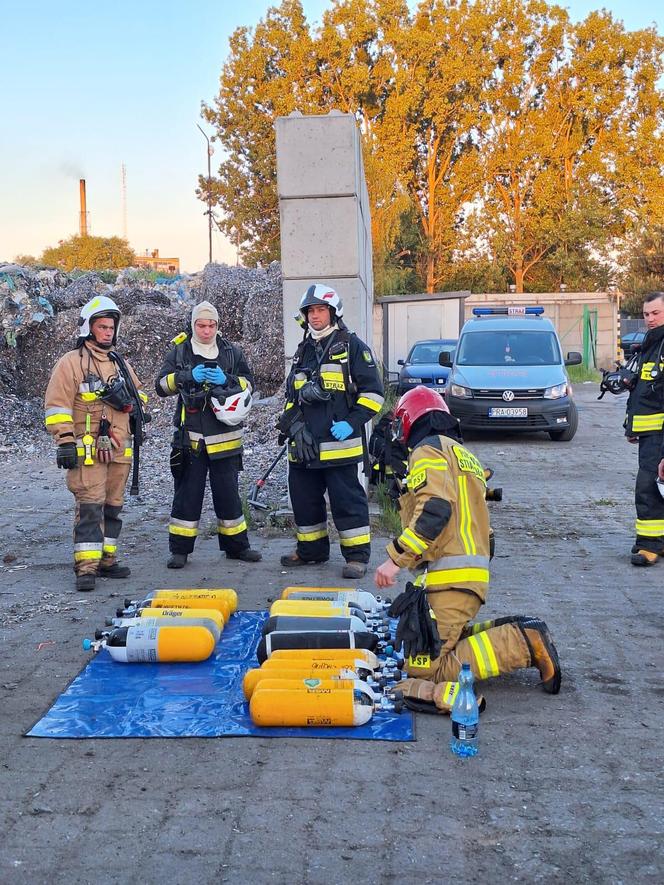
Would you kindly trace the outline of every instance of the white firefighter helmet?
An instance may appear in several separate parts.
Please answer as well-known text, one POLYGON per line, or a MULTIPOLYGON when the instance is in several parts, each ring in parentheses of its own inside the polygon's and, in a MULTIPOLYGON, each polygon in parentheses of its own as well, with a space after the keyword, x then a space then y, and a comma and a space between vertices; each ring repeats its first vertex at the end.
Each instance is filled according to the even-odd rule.
POLYGON ((306 321, 307 313, 306 315, 307 308, 316 305, 329 307, 331 311, 331 322, 343 316, 343 303, 338 294, 333 288, 324 284, 318 283, 311 285, 302 296, 299 306, 299 311, 306 321))
POLYGON ((95 296, 81 308, 79 322, 79 337, 83 339, 88 338, 91 333, 91 323, 94 319, 102 317, 110 317, 114 319, 115 323, 115 328, 113 340, 113 344, 117 343, 118 330, 121 314, 120 310, 116 303, 110 298, 106 296, 95 296))
POLYGON ((664 497, 664 480, 658 478, 656 480, 657 487, 659 492, 663 499, 664 497))
POLYGON ((240 392, 226 396, 220 391, 222 395, 218 397, 214 395, 210 397, 210 404, 217 420, 225 424, 233 426, 239 425, 247 418, 252 406, 252 397, 251 390, 248 388, 240 392))

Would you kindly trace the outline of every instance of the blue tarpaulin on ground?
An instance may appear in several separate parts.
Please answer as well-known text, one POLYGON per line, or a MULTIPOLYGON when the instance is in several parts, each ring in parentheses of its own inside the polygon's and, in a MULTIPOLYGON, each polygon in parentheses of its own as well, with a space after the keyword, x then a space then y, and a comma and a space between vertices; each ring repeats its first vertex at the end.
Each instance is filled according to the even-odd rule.
POLYGON ((382 711, 376 712, 368 724, 358 727, 302 728, 260 728, 252 724, 242 690, 242 677, 247 670, 258 665, 255 654, 267 612, 237 612, 229 621, 212 656, 208 661, 192 664, 123 664, 114 662, 105 649, 96 654, 42 718, 26 734, 30 737, 69 738, 226 737, 252 736, 273 737, 321 737, 405 741, 414 740, 413 715, 407 710, 399 714, 382 711))

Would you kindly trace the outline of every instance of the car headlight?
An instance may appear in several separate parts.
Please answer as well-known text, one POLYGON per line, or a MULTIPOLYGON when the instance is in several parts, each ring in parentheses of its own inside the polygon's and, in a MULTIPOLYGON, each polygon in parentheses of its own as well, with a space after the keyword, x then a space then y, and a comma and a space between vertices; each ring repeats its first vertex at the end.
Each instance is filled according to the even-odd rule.
POLYGON ((545 389, 544 394, 544 398, 551 399, 557 399, 563 397, 567 394, 568 390, 567 381, 562 383, 545 389))
POLYGON ((449 385, 449 392, 451 396, 462 398, 468 398, 472 397, 472 391, 468 388, 460 385, 454 384, 449 385))
POLYGON ((423 383, 421 378, 413 377, 407 377, 403 379, 404 383, 413 384, 419 384, 423 383))

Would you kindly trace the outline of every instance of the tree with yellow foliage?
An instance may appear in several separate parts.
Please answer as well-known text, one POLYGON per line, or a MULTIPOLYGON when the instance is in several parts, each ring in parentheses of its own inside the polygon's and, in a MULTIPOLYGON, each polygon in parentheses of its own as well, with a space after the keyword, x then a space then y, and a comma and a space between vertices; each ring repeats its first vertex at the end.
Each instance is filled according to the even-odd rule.
POLYGON ((93 270, 119 269, 132 266, 136 256, 126 240, 116 237, 109 238, 92 236, 82 237, 77 235, 60 242, 58 246, 45 249, 39 261, 42 265, 58 268, 68 272, 74 269, 93 270))

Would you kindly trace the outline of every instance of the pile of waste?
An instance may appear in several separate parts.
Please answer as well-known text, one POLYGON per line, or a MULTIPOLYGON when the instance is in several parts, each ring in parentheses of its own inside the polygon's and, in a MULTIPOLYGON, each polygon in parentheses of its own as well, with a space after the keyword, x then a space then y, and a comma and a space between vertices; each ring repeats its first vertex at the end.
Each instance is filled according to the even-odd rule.
MULTIPOLYGON (((0 454, 49 458, 54 445, 43 427, 43 398, 53 364, 76 343, 80 307, 96 295, 106 295, 115 301, 123 312, 119 351, 131 362, 150 397, 153 422, 148 428, 149 437, 142 454, 141 497, 163 507, 172 491, 168 466, 168 450, 172 432, 171 421, 175 402, 154 396, 154 380, 173 337, 187 328, 193 304, 206 298, 219 310, 221 332, 242 348, 255 373, 257 396, 247 427, 242 485, 245 495, 279 450, 274 424, 283 402, 284 358, 282 320, 282 285, 280 265, 276 262, 265 268, 253 269, 210 264, 199 273, 154 282, 144 270, 128 269, 117 273, 71 272, 0 263, 0 454)), ((285 469, 276 472, 271 483, 270 503, 278 507, 285 493, 285 469)))

